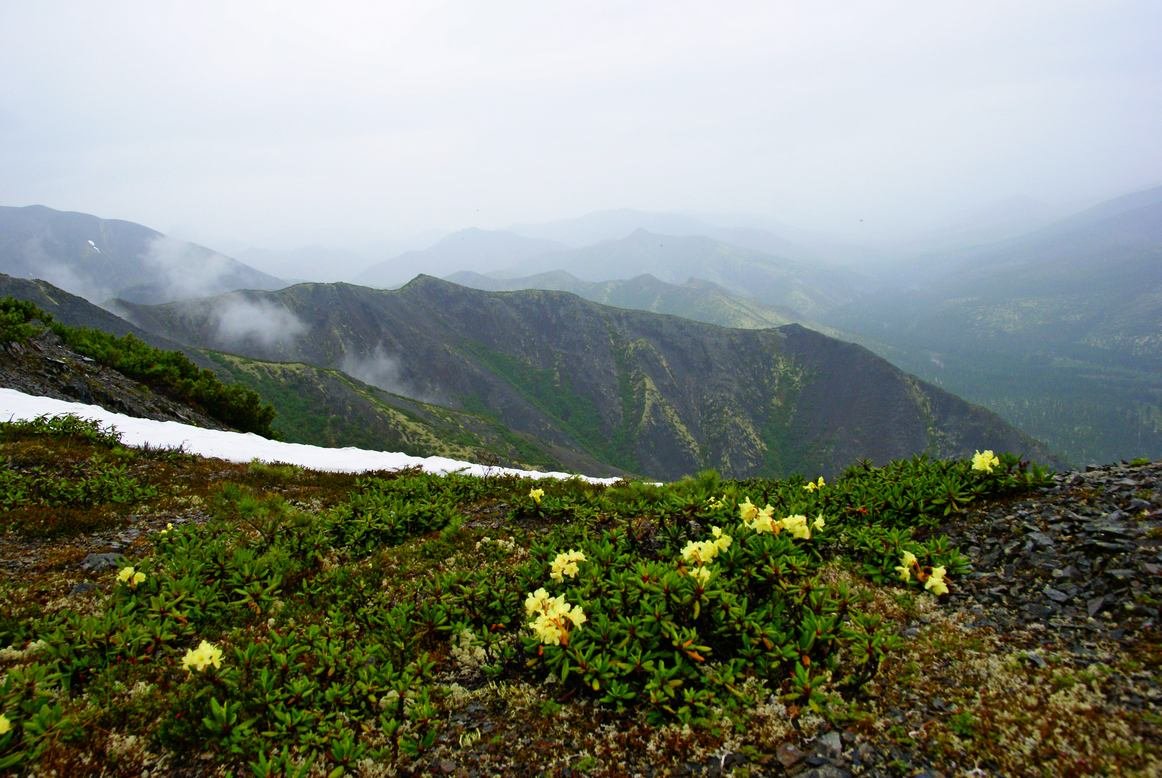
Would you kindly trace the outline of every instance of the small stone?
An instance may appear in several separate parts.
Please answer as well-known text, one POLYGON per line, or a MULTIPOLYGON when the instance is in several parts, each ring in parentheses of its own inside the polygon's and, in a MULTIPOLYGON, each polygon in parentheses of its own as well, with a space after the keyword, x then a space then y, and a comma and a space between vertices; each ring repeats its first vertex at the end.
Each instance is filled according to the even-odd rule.
POLYGON ((1026 653, 1024 658, 1039 668, 1045 668, 1048 664, 1041 655, 1031 651, 1026 653))
POLYGON ((784 743, 779 745, 776 751, 776 757, 780 764, 786 769, 788 769, 802 761, 806 755, 792 743, 784 743))
POLYGON ((1054 543, 1053 539, 1047 535, 1039 531, 1031 532, 1027 537, 1034 542, 1038 546, 1045 548, 1052 547, 1054 543))
POLYGON ((1069 600, 1069 595, 1062 591, 1046 585, 1043 589, 1043 593, 1050 599, 1058 603, 1063 603, 1069 600))
POLYGON ((92 553, 86 556, 82 563, 82 568, 88 571, 98 572, 113 569, 119 568, 124 560, 124 555, 114 552, 108 552, 104 553, 92 553))
POLYGON ((814 749, 816 753, 831 759, 838 757, 842 750, 842 745, 840 733, 835 730, 831 730, 816 738, 814 742, 814 749))
POLYGON ((849 778, 851 773, 834 765, 828 764, 814 767, 800 774, 804 778, 849 778))

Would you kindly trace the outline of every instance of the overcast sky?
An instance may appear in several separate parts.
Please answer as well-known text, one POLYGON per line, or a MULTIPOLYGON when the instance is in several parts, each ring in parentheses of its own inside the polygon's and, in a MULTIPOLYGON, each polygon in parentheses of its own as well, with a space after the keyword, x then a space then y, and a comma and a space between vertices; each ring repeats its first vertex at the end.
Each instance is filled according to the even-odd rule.
POLYGON ((0 1, 0 205, 46 205, 134 221, 215 246, 247 244, 284 249, 312 242, 342 247, 394 241, 427 231, 545 220, 611 207, 751 214, 797 225, 848 231, 861 220, 885 229, 920 227, 1016 194, 1058 204, 1083 203, 1162 183, 1162 1, 1070 0, 662 2, 257 2, 0 1))

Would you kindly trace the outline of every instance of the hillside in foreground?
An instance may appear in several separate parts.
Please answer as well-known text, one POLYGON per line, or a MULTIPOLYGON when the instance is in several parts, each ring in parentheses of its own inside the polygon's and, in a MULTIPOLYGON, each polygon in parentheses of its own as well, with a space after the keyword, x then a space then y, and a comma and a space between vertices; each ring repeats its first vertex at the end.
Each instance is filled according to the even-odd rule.
POLYGON ((1021 774, 1155 774, 1162 765, 1159 631, 1162 463, 1135 463, 1051 477, 1014 457, 935 461, 918 458, 850 469, 832 481, 724 481, 710 474, 663 486, 422 475, 414 471, 336 474, 262 463, 234 464, 161 448, 126 449, 108 429, 69 418, 0 424, 2 548, 0 558, 0 736, 0 771, 79 775, 330 774, 913 774, 917 772, 1021 774))

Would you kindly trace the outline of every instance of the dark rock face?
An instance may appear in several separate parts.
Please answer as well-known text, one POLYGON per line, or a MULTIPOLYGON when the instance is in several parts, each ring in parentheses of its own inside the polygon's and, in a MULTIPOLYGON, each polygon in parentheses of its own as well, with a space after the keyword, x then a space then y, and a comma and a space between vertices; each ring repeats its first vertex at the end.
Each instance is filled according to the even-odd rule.
POLYGON ((970 455, 975 448, 1013 450, 1039 461, 1056 462, 1045 449, 992 414, 905 374, 867 350, 793 325, 767 330, 732 330, 673 317, 605 307, 566 293, 538 291, 488 293, 421 276, 399 291, 388 292, 341 284, 303 284, 276 292, 244 292, 203 301, 155 306, 125 305, 124 312, 138 326, 184 343, 272 360, 301 362, 340 369, 383 355, 391 360, 396 392, 462 409, 483 410, 511 428, 557 447, 576 450, 625 471, 668 480, 712 467, 729 477, 786 475, 795 472, 833 474, 860 457, 879 462, 923 452, 942 457, 970 455), (223 312, 245 309, 295 321, 302 327, 275 337, 233 333, 222 326, 223 312))
POLYGON ((100 406, 112 411, 136 417, 165 421, 175 421, 211 429, 229 429, 220 423, 201 413, 152 391, 143 385, 68 349, 54 333, 46 331, 26 342, 0 344, 0 386, 13 389, 27 394, 100 406))

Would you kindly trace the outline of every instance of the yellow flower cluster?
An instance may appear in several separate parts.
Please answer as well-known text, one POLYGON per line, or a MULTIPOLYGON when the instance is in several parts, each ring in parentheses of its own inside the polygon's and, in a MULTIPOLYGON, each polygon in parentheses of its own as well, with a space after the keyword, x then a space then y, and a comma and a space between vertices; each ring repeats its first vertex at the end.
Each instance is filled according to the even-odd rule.
POLYGON ((216 669, 221 666, 222 650, 207 641, 202 640, 199 646, 195 649, 188 650, 182 661, 183 667, 188 671, 203 671, 212 664, 216 669))
POLYGON ((821 489, 826 485, 823 476, 821 476, 814 482, 808 482, 803 488, 809 492, 814 492, 821 489))
POLYGON ((756 532, 778 534, 786 529, 794 538, 806 540, 811 538, 811 526, 818 530, 822 530, 826 523, 821 513, 809 526, 807 516, 800 514, 789 515, 778 521, 773 520, 774 507, 769 504, 760 510, 747 498, 740 506, 740 516, 746 526, 756 532))
POLYGON ((932 591, 933 594, 937 596, 947 594, 949 590, 945 581, 946 568, 942 566, 937 566, 932 568, 931 573, 925 583, 925 589, 932 591))
POLYGON ((583 552, 579 550, 569 550, 569 551, 558 554, 551 565, 550 577, 554 580, 559 582, 563 582, 564 577, 574 578, 578 572, 578 562, 587 561, 583 552))
POLYGON ((925 589, 931 591, 935 596, 946 595, 949 591, 945 578, 947 569, 943 566, 936 566, 931 568, 930 572, 926 572, 921 568, 915 555, 911 552, 905 550, 902 554, 900 565, 894 568, 902 582, 909 582, 914 572, 918 581, 924 583, 925 589))
POLYGON ((774 532, 773 523, 774 507, 768 503, 762 510, 756 507, 747 497, 739 506, 740 518, 747 527, 758 532, 774 532))
POLYGON ((689 541, 681 552, 683 559, 695 565, 701 566, 713 560, 718 553, 729 548, 732 542, 731 536, 727 535, 718 527, 712 527, 712 539, 703 541, 689 541))
POLYGON ((12 729, 10 720, 5 716, 7 715, 0 714, 0 735, 3 735, 7 733, 12 729))
POLYGON ((528 595, 525 602, 526 614, 534 618, 529 627, 543 644, 567 646, 571 630, 580 627, 587 619, 581 607, 567 603, 564 596, 551 597, 543 587, 528 595))
POLYGON ((695 566, 686 573, 696 580, 700 585, 705 586, 711 576, 711 572, 705 565, 712 561, 720 551, 724 551, 730 547, 733 541, 732 537, 724 533, 720 527, 715 526, 711 528, 712 534, 712 539, 688 542, 681 552, 684 560, 695 566))
POLYGON ((535 504, 539 506, 543 498, 544 494, 544 490, 539 488, 530 489, 529 496, 535 504))
POLYGON ((907 582, 911 580, 911 572, 914 567, 918 567, 918 560, 912 552, 904 550, 901 560, 901 565, 894 568, 902 581, 907 582))
POLYGON ((987 473, 991 473, 995 467, 1001 463, 999 459, 994 453, 992 449, 981 452, 977 450, 972 458, 972 470, 987 473))
POLYGON ((146 574, 137 570, 132 566, 126 566, 119 571, 117 577, 118 581, 125 584, 131 588, 136 588, 136 586, 146 580, 146 574))

